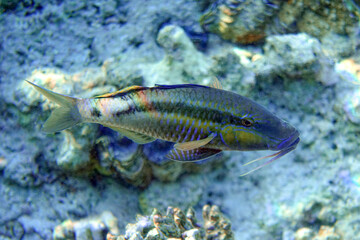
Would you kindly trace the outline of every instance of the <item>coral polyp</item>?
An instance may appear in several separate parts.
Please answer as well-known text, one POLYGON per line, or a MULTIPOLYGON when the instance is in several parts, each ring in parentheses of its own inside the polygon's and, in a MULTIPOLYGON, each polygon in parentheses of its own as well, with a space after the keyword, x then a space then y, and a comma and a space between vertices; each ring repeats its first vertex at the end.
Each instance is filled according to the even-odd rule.
POLYGON ((274 1, 264 1, 260 0, 250 1, 228 0, 223 2, 217 1, 216 5, 211 7, 200 19, 200 23, 205 30, 219 34, 222 38, 238 43, 247 44, 256 42, 263 39, 265 36, 265 28, 266 24, 270 19, 279 9, 281 5, 281 1, 276 0, 274 1))
POLYGON ((306 0, 294 1, 283 1, 273 0, 269 1, 257 0, 253 1, 247 0, 227 0, 225 1, 216 1, 200 19, 200 23, 206 31, 212 32, 220 35, 223 39, 242 44, 248 44, 255 43, 270 35, 299 32, 304 32, 316 37, 320 38, 332 32, 339 34, 348 34, 354 32, 358 18, 353 13, 357 9, 349 8, 342 0, 330 1, 323 0, 311 1, 306 0))
POLYGON ((137 222, 134 224, 128 224, 126 228, 126 233, 123 235, 117 235, 109 233, 108 232, 107 239, 115 240, 136 239, 175 239, 196 240, 207 239, 230 240, 234 239, 230 221, 222 214, 217 206, 213 206, 205 205, 203 208, 203 214, 204 226, 201 226, 197 221, 194 210, 190 207, 185 213, 178 208, 168 207, 165 215, 155 208, 150 216, 137 216, 137 222))

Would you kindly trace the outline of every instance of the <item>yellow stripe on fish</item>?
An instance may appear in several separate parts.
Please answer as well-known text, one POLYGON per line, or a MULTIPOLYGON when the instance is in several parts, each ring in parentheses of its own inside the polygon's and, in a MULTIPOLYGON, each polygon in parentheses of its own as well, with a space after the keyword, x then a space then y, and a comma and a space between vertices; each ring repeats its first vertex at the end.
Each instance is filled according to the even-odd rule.
POLYGON ((153 87, 132 86, 122 90, 87 99, 75 98, 52 92, 33 83, 29 82, 35 89, 51 100, 59 104, 60 108, 55 109, 44 125, 44 132, 57 132, 81 122, 89 122, 101 124, 119 132, 136 142, 142 144, 159 139, 176 143, 173 150, 166 156, 171 159, 181 161, 197 161, 217 154, 224 150, 237 150, 241 151, 258 150, 279 150, 266 164, 284 155, 294 149, 299 141, 299 132, 291 125, 277 117, 255 102, 238 94, 221 89, 218 84, 213 87, 192 84, 170 85, 157 85, 153 87))

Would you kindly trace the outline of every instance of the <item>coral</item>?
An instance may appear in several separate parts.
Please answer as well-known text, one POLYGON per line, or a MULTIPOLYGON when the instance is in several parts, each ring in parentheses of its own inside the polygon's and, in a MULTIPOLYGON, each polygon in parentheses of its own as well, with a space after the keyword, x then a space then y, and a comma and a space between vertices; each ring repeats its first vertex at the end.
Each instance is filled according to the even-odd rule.
POLYGON ((239 48, 235 48, 228 51, 225 51, 213 57, 214 61, 213 67, 211 69, 211 73, 218 78, 222 85, 223 89, 229 89, 243 95, 247 95, 247 93, 251 91, 256 83, 255 78, 255 73, 251 69, 252 63, 262 57, 261 55, 252 53, 239 48))
MULTIPOLYGON (((110 91, 115 90, 115 87, 110 85, 104 85, 106 69, 87 69, 81 72, 71 75, 63 73, 57 70, 43 69, 45 70, 35 70, 27 80, 49 89, 63 94, 81 97, 89 97, 110 91)), ((88 124, 84 125, 80 125, 70 129, 60 132, 61 138, 57 152, 56 162, 61 168, 72 171, 80 171, 92 167, 92 161, 89 150, 94 144, 97 133, 97 126, 88 124)), ((28 123, 25 127, 33 126, 31 122, 22 120, 30 117, 35 110, 42 109, 47 116, 50 112, 50 109, 55 108, 54 104, 47 100, 33 89, 25 82, 21 82, 18 88, 17 98, 21 99, 21 103, 18 107, 21 109, 20 122, 28 123)))
POLYGON ((356 34, 350 36, 332 33, 331 33, 324 35, 321 39, 322 48, 325 55, 332 59, 336 62, 342 61, 344 57, 345 58, 357 54, 354 54, 354 49, 356 49, 359 44, 358 38, 356 34))
POLYGON ((329 32, 334 32, 340 34, 348 34, 352 33, 353 29, 356 25, 357 19, 349 10, 345 5, 342 0, 330 1, 322 0, 318 0, 314 5, 314 1, 304 0, 304 6, 306 10, 302 12, 302 17, 296 21, 300 32, 305 32, 311 34, 312 36, 319 37, 323 36, 329 32))
POLYGON ((350 87, 349 86, 350 90, 346 94, 346 96, 341 99, 342 104, 342 108, 345 113, 347 117, 352 123, 356 124, 360 124, 360 87, 359 89, 360 81, 360 64, 350 57, 349 59, 345 59, 340 62, 336 65, 336 71, 338 72, 342 79, 344 79, 350 87))
POLYGON ((352 83, 356 84, 360 84, 360 64, 355 61, 354 59, 350 58, 346 59, 345 59, 336 64, 336 69, 341 75, 345 80, 347 80, 352 83))
POLYGON ((336 233, 333 227, 322 225, 317 233, 313 233, 315 232, 311 229, 309 228, 302 228, 297 230, 295 234, 295 240, 338 240, 342 239, 339 234, 336 233))
POLYGON ((204 225, 202 228, 197 222, 193 208, 189 208, 185 215, 179 208, 168 207, 167 210, 166 215, 163 215, 155 208, 150 216, 137 216, 137 222, 134 224, 127 224, 125 235, 117 236, 113 234, 108 234, 107 239, 115 240, 136 239, 179 239, 192 240, 209 239, 229 240, 234 239, 230 221, 224 217, 217 206, 204 205, 203 210, 204 225))
MULTIPOLYGON (((83 126, 69 129, 65 131, 61 132, 61 142, 57 151, 57 156, 56 160, 58 165, 65 169, 75 171, 89 167, 90 161, 89 149, 93 143, 96 132, 96 126, 84 125, 83 126)), ((98 78, 96 73, 89 74, 90 70, 77 74, 71 75, 65 74, 57 70, 43 69, 45 70, 35 70, 27 80, 54 91, 68 95, 87 96, 87 91, 89 95, 97 91, 93 88, 98 85, 104 78, 98 78), (93 84, 82 84, 91 77, 93 84)), ((31 118, 33 112, 39 109, 44 111, 43 115, 47 115, 51 112, 49 110, 55 108, 54 104, 47 100, 32 88, 25 81, 20 83, 16 97, 22 101, 19 105, 21 112, 19 121, 27 125, 23 126, 33 128, 33 122, 25 119, 31 118)), ((39 130, 39 124, 35 127, 39 130)))
POLYGON ((340 240, 341 238, 335 231, 333 227, 325 226, 321 226, 318 233, 311 239, 314 240, 340 240))
POLYGON ((199 23, 207 30, 219 34, 222 38, 238 43, 246 44, 256 42, 264 38, 265 36, 265 28, 266 24, 272 16, 278 12, 282 2, 277 0, 273 1, 264 1, 260 0, 250 1, 227 0, 225 1, 217 1, 218 4, 214 7, 213 5, 201 18, 199 23))
POLYGON ((57 165, 65 170, 74 171, 79 171, 84 170, 91 167, 91 158, 89 150, 93 144, 97 131, 95 126, 84 125, 78 129, 77 127, 65 130, 61 134, 62 138, 63 137, 58 150, 56 161, 57 165))
POLYGON ((56 227, 53 232, 53 240, 70 239, 78 240, 83 239, 92 239, 96 240, 106 239, 113 240, 138 239, 173 239, 171 238, 190 240, 210 239, 229 240, 234 239, 230 221, 222 214, 217 206, 204 205, 203 210, 204 226, 202 227, 197 220, 193 209, 189 208, 185 214, 178 208, 168 207, 165 215, 161 214, 157 209, 153 210, 150 216, 145 216, 137 215, 135 224, 127 224, 125 235, 120 235, 117 225, 118 220, 109 212, 104 212, 98 216, 82 219, 77 221, 67 220, 56 227))
POLYGON ((259 0, 253 1, 227 0, 225 1, 216 1, 200 19, 201 25, 208 31, 218 34, 224 39, 237 43, 247 44, 256 42, 263 39, 266 36, 279 33, 304 32, 316 37, 321 38, 329 33, 344 34, 349 34, 355 31, 357 20, 355 16, 342 0, 332 1, 321 0, 313 1, 304 0, 298 1, 265 1, 259 0))
POLYGON ((266 39, 266 43, 264 47, 264 56, 256 61, 253 62, 252 70, 263 79, 276 76, 280 76, 284 78, 293 78, 297 79, 301 78, 308 79, 312 79, 320 82, 325 85, 330 85, 336 83, 339 79, 337 73, 333 70, 334 64, 323 52, 320 42, 316 39, 306 34, 288 34, 269 37, 266 39))
POLYGON ((143 68, 143 75, 148 85, 161 84, 178 83, 183 83, 187 82, 196 83, 203 83, 207 80, 210 81, 209 71, 211 68, 212 60, 197 50, 183 29, 175 25, 167 25, 160 30, 157 37, 157 41, 164 50, 166 54, 162 60, 153 64, 146 64, 143 68))
POLYGON ((87 239, 100 240, 105 239, 106 233, 119 234, 118 223, 117 219, 111 212, 105 211, 99 215, 94 217, 85 218, 78 221, 67 220, 60 224, 61 225, 56 226, 53 232, 53 239, 56 240, 75 239, 73 240, 87 239))
MULTIPOLYGON (((230 89, 241 92, 250 89, 255 83, 255 74, 248 68, 244 62, 247 57, 240 55, 241 49, 228 49, 215 54, 211 57, 197 50, 183 29, 175 25, 168 25, 159 30, 157 41, 164 50, 165 54, 164 58, 160 61, 152 64, 145 64, 142 68, 142 73, 146 83, 151 86, 157 83, 171 84, 188 83, 192 83, 208 85, 216 78, 220 81, 225 89, 230 89)), ((261 55, 254 54, 249 61, 254 61, 261 55)))
POLYGON ((311 240, 314 234, 313 230, 309 228, 303 227, 305 228, 301 228, 296 231, 295 236, 295 240, 311 240))
POLYGON ((128 182, 135 186, 142 187, 146 187, 151 181, 152 172, 147 160, 142 152, 142 147, 137 145, 137 144, 126 138, 119 136, 119 134, 101 127, 102 131, 101 136, 97 138, 93 153, 97 163, 96 167, 99 172, 106 175, 118 175, 128 182))
POLYGON ((227 240, 234 239, 233 233, 232 233, 231 229, 231 225, 230 221, 226 218, 224 216, 216 205, 212 206, 206 205, 203 207, 203 211, 204 227, 206 232, 205 237, 205 239, 212 239, 227 240))

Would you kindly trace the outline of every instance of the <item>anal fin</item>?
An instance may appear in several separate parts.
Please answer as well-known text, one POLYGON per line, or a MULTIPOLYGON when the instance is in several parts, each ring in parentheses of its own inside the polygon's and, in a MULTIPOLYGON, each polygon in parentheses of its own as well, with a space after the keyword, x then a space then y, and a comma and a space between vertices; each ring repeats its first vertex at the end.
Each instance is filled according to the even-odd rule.
POLYGON ((203 160, 221 153, 221 150, 216 149, 204 148, 200 148, 184 151, 174 148, 166 155, 166 158, 177 161, 186 162, 193 162, 203 160))
POLYGON ((117 127, 110 126, 106 125, 103 126, 108 127, 118 132, 135 142, 139 144, 144 144, 152 142, 156 140, 155 138, 139 133, 129 130, 117 127))

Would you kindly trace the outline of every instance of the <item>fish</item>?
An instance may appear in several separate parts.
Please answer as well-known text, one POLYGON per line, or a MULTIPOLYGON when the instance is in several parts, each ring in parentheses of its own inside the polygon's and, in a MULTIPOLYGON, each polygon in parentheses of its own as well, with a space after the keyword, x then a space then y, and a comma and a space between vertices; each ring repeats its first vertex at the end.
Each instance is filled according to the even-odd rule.
POLYGON ((255 169, 241 175, 248 174, 267 165, 295 149, 300 140, 298 130, 287 122, 279 118, 259 104, 248 98, 222 88, 218 81, 211 86, 193 84, 157 85, 153 87, 133 86, 114 92, 90 98, 78 98, 68 96, 48 90, 31 82, 26 81, 40 93, 60 106, 54 109, 42 128, 44 132, 49 133, 58 132, 80 123, 96 123, 112 129, 118 132, 139 144, 145 144, 159 139, 175 143, 174 147, 167 153, 166 157, 172 160, 184 162, 200 161, 219 154, 224 151, 246 151, 269 150, 278 151, 274 154, 263 157, 250 162, 248 164, 267 158, 272 158, 255 169))

